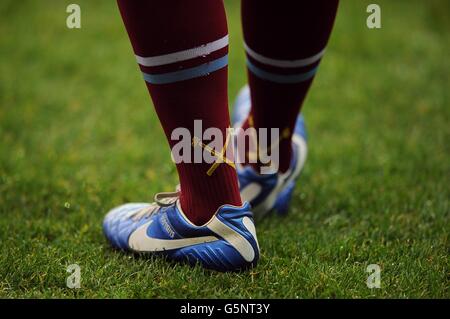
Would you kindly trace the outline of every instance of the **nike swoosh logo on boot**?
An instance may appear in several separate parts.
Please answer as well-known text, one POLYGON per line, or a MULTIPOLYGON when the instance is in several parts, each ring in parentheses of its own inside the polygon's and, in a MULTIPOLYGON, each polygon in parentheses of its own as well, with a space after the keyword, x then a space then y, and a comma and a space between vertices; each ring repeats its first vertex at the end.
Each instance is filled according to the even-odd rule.
POLYGON ((147 230, 153 221, 150 221, 136 229, 129 237, 129 245, 131 249, 142 252, 147 251, 155 252, 160 251, 177 249, 199 244, 206 243, 218 240, 218 238, 213 236, 206 236, 189 238, 175 239, 162 239, 150 237, 147 234, 147 230))

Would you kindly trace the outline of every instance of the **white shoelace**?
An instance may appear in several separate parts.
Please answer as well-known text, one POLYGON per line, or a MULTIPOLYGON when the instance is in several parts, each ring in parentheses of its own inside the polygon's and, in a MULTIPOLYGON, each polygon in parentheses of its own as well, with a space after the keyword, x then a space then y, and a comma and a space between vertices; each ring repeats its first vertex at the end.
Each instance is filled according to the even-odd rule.
POLYGON ((157 193, 154 198, 154 202, 147 206, 137 211, 129 216, 131 218, 135 221, 137 221, 145 217, 149 217, 155 213, 163 207, 168 207, 174 205, 178 199, 180 194, 180 189, 178 184, 175 192, 165 192, 157 193))

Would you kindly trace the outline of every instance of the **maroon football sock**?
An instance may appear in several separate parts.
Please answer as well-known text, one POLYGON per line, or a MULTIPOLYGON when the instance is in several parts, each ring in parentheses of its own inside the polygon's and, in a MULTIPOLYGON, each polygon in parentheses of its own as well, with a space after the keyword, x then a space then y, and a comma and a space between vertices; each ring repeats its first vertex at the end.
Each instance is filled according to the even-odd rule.
MULTIPOLYGON (((162 126, 172 149, 180 141, 170 138, 176 128, 186 128, 194 138, 194 120, 202 120, 203 131, 209 128, 219 128, 223 135, 222 144, 227 138, 226 130, 229 125, 227 93, 227 69, 228 35, 226 18, 222 0, 179 1, 175 0, 153 1, 118 0, 119 8, 135 53, 162 126)), ((180 203, 184 212, 191 222, 198 225, 205 224, 222 204, 241 205, 236 172, 230 163, 222 163, 212 168, 212 163, 177 163, 177 168, 181 188, 180 203)), ((189 144, 193 155, 194 149, 202 146, 189 144)))
MULTIPOLYGON (((335 18, 339 0, 290 1, 248 0, 242 0, 242 17, 244 36, 247 55, 248 77, 251 94, 251 119, 244 126, 251 124, 257 129, 262 128, 279 128, 280 135, 279 152, 279 169, 282 173, 288 170, 291 158, 291 138, 296 119, 309 88, 329 38, 335 18)), ((256 163, 254 168, 259 168, 260 164, 256 163)))

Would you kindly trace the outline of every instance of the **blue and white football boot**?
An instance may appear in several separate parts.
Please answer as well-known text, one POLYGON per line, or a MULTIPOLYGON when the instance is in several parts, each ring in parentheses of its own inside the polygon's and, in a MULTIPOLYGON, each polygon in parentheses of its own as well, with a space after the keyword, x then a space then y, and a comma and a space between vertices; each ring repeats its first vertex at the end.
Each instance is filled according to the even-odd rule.
POLYGON ((255 266, 259 258, 259 248, 252 214, 249 203, 245 203, 240 207, 224 205, 219 208, 209 222, 200 227, 192 224, 184 214, 179 204, 178 198, 179 192, 172 193, 160 193, 155 196, 155 203, 132 203, 123 205, 113 209, 105 216, 103 223, 103 229, 106 236, 112 246, 121 250, 162 255, 172 260, 194 264, 199 263, 206 268, 221 271, 231 271, 240 270, 255 266))
MULTIPOLYGON (((296 124, 292 138, 292 157, 289 169, 284 173, 278 173, 263 175, 259 174, 249 165, 243 166, 238 163, 236 165, 240 190, 242 200, 250 203, 256 219, 264 216, 273 210, 281 216, 287 213, 297 179, 305 163, 307 154, 307 138, 305 125, 303 116, 299 115, 297 119, 296 124)), ((236 99, 233 110, 232 120, 234 128, 240 128, 248 116, 251 108, 250 91, 248 85, 241 89, 236 99)))

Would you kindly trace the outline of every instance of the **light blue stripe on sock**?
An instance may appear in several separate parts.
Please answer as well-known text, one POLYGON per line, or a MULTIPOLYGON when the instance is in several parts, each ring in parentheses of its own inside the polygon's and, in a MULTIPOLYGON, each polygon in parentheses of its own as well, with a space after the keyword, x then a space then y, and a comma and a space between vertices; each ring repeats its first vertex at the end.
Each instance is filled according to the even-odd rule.
POLYGON ((149 74, 143 72, 144 80, 149 83, 154 84, 164 84, 177 82, 192 79, 198 77, 204 76, 216 71, 224 67, 228 64, 228 55, 223 56, 223 57, 195 67, 183 70, 168 73, 158 74, 149 74))
POLYGON ((247 66, 250 71, 258 77, 273 82, 285 84, 302 82, 312 78, 316 74, 318 67, 315 68, 307 72, 299 74, 285 75, 281 74, 277 74, 265 71, 252 64, 250 60, 247 59, 247 66))

